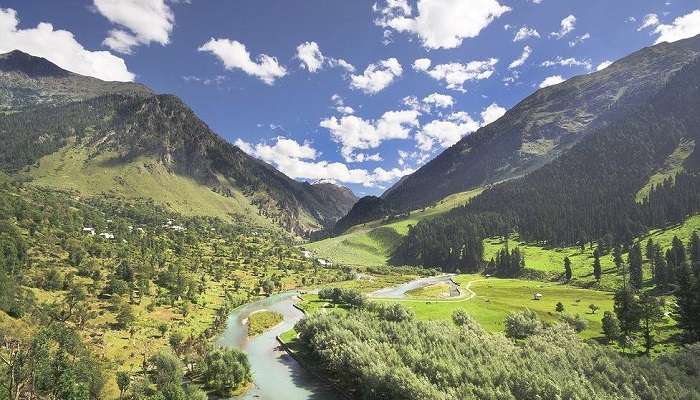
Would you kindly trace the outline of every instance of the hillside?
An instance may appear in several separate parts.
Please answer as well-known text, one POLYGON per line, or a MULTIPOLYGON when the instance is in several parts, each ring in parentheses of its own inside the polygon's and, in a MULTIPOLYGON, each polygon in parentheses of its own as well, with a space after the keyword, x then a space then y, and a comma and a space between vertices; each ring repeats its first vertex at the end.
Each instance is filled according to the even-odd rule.
MULTIPOLYGON (((605 130, 618 121, 642 115, 650 99, 659 98, 671 82, 678 81, 681 74, 688 74, 688 68, 696 64, 700 49, 700 37, 695 37, 670 44, 664 43, 643 49, 616 62, 604 70, 572 78, 562 83, 539 90, 516 105, 498 120, 466 137, 386 192, 373 208, 379 212, 363 209, 352 210, 336 231, 376 218, 382 214, 386 215, 422 207, 451 194, 478 187, 485 187, 528 174, 539 169, 566 154, 597 132, 605 130)), ((655 170, 663 168, 663 163, 653 165, 655 170)), ((672 153, 664 149, 665 156, 672 153)))
POLYGON ((150 197, 162 204, 192 215, 226 216, 232 214, 258 222, 269 220, 299 235, 331 226, 350 209, 356 199, 347 189, 296 182, 269 165, 246 154, 214 133, 177 97, 170 95, 156 95, 142 85, 127 83, 105 82, 65 71, 43 59, 15 51, 0 57, 0 106, 6 114, 0 121, 0 130, 7 142, 0 153, 0 168, 10 172, 23 171, 41 184, 76 190, 90 194, 110 192, 131 197, 150 197))

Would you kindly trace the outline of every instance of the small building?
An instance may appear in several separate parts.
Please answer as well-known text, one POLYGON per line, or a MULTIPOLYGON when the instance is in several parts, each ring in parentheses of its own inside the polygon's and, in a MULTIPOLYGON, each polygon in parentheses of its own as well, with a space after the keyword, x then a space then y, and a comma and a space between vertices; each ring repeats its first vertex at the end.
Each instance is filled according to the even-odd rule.
POLYGON ((95 236, 96 235, 95 228, 85 227, 81 230, 85 233, 91 236, 95 236))
POLYGON ((312 257, 312 253, 311 252, 307 250, 303 250, 302 253, 303 257, 307 259, 311 258, 312 257))
POLYGON ((533 296, 533 300, 541 300, 543 296, 541 293, 535 293, 533 296))
POLYGON ((111 233, 106 232, 104 233, 100 233, 99 236, 105 239, 110 240, 115 238, 115 236, 111 233))

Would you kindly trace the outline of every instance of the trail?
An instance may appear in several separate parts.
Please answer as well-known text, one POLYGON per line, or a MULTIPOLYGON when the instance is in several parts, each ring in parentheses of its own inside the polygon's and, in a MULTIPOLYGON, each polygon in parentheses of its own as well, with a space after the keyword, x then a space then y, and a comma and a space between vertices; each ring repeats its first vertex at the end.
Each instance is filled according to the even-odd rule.
MULTIPOLYGON (((370 296, 371 298, 379 300, 388 300, 407 303, 424 303, 428 302, 435 303, 456 303, 469 301, 477 296, 476 292, 471 288, 472 284, 480 282, 487 281, 487 279, 477 279, 467 282, 466 285, 462 286, 455 282, 453 279, 455 275, 447 275, 451 283, 455 285, 460 294, 457 296, 445 299, 431 299, 427 298, 421 299, 410 299, 398 297, 388 297, 380 295, 387 289, 381 289, 383 290, 373 292, 370 296)), ((427 286, 434 283, 430 283, 417 287, 412 287, 411 289, 405 290, 403 294, 409 290, 416 288, 427 286)), ((420 279, 398 286, 409 286, 408 284, 414 283, 420 281, 420 279)))

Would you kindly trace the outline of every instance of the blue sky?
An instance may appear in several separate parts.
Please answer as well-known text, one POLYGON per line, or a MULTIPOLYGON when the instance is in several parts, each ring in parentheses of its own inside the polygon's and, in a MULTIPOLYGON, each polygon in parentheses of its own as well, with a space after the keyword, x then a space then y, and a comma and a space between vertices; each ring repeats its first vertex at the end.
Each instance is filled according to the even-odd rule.
POLYGON ((594 72, 603 64, 661 40, 673 41, 700 33, 700 1, 518 0, 247 0, 228 1, 192 0, 0 0, 0 52, 16 48, 47 58, 69 70, 106 79, 140 81, 158 92, 177 94, 216 132, 296 179, 304 180, 330 179, 347 186, 360 195, 380 193, 403 175, 416 169, 463 136, 493 120, 542 85, 556 83, 576 75, 594 72))

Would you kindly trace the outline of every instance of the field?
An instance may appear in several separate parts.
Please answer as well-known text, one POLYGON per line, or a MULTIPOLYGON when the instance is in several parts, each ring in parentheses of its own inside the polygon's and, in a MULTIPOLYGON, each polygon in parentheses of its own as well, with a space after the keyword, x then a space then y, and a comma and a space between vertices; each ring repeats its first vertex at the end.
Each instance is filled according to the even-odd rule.
POLYGON ((328 259, 341 264, 366 266, 379 265, 386 265, 391 253, 408 232, 410 225, 415 225, 422 220, 436 217, 454 208, 464 204, 470 199, 480 193, 483 189, 476 189, 470 191, 453 194, 429 207, 411 212, 409 217, 393 222, 387 223, 382 220, 376 220, 352 227, 343 235, 304 245, 305 249, 312 251, 319 257, 328 259))

